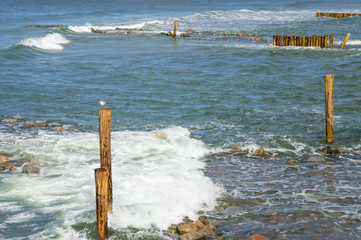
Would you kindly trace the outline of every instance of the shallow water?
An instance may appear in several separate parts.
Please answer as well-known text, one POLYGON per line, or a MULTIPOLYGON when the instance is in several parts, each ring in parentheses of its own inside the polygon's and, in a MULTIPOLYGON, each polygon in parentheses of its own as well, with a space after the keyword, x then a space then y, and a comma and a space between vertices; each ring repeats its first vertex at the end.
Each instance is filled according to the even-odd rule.
POLYGON ((0 107, 0 155, 9 156, 11 160, 25 159, 47 163, 51 168, 41 168, 40 175, 24 175, 20 165, 15 172, 0 172, 0 239, 96 239, 94 168, 99 167, 98 116, 99 100, 107 101, 112 111, 112 142, 114 209, 109 221, 110 239, 172 239, 177 237, 164 231, 170 224, 179 222, 186 216, 196 219, 201 211, 218 225, 216 235, 225 239, 246 239, 257 232, 271 239, 361 239, 360 191, 361 129, 359 125, 360 111, 360 71, 361 37, 358 17, 340 19, 316 18, 316 12, 361 12, 358 2, 273 1, 226 2, 216 1, 76 1, 33 1, 22 3, 4 0, 0 4, 0 62, 0 96, 3 101, 0 107), (334 145, 343 149, 344 153, 337 155, 323 155, 321 150, 325 145, 324 74, 334 74, 334 145), (272 46, 272 35, 334 35, 334 49, 327 49, 272 46), (189 29, 196 30, 194 38, 173 38, 159 34, 173 30, 174 20, 178 20, 179 35, 189 29), (257 34, 261 41, 257 41, 252 37, 224 37, 224 33, 239 33, 257 34), (140 31, 135 34, 123 34, 115 28, 143 28, 152 31, 140 31), (48 128, 26 128, 27 121, 48 122, 48 128), (259 157, 254 153, 261 145, 274 157, 259 157), (224 154, 233 145, 245 151, 241 155, 224 154), (307 162, 309 156, 324 156, 326 162, 307 162), (343 51, 339 47, 348 32, 352 34, 343 51), (27 25, 62 25, 63 27, 38 28, 27 25), (91 28, 107 30, 107 34, 92 34, 91 28), (297 164, 287 163, 291 159, 298 160, 297 164))

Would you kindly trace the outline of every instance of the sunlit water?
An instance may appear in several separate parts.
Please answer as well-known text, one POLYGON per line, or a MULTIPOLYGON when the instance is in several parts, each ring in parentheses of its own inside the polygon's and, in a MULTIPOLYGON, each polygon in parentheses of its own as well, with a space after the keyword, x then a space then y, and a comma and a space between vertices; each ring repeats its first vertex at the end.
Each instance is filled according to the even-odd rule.
POLYGON ((47 163, 51 168, 41 168, 40 175, 25 175, 20 165, 15 172, 0 171, 0 239, 96 239, 94 168, 99 167, 98 116, 99 100, 107 101, 112 111, 112 143, 114 211, 109 217, 109 239, 177 239, 166 230, 169 225, 180 222, 186 216, 195 219, 200 215, 209 217, 217 226, 216 235, 225 239, 246 239, 257 232, 271 239, 361 239, 360 164, 361 160, 360 95, 361 46, 360 17, 339 19, 316 18, 316 11, 361 13, 359 2, 350 0, 346 2, 280 1, 250 1, 241 3, 237 1, 101 1, 34 1, 19 3, 5 0, 0 3, 0 59, 1 63, 0 80, 0 155, 7 155, 11 160, 25 159, 47 163), (344 150, 341 155, 324 155, 321 150, 325 145, 324 74, 334 74, 334 145, 344 150), (272 35, 291 35, 308 36, 313 35, 334 35, 334 49, 327 49, 272 46, 272 35), (224 37, 224 33, 231 34, 240 32, 258 35, 261 41, 248 37, 224 37), (174 20, 178 20, 178 40, 160 34, 173 30, 174 20), (48 122, 49 128, 26 128, 27 121, 48 122), (140 28, 151 30, 128 34, 115 28, 140 28), (242 154, 225 154, 232 145, 244 150, 242 154), (308 162, 309 156, 323 156, 325 162, 308 162), (255 152, 262 145, 270 156, 257 156, 255 152), (352 34, 343 51, 339 47, 348 32, 352 34), (180 38, 189 28, 195 31, 193 38, 180 38), (62 25, 63 27, 38 28, 27 25, 62 25), (92 33, 92 29, 106 30, 107 34, 92 33), (289 159, 298 160, 292 165, 289 159))

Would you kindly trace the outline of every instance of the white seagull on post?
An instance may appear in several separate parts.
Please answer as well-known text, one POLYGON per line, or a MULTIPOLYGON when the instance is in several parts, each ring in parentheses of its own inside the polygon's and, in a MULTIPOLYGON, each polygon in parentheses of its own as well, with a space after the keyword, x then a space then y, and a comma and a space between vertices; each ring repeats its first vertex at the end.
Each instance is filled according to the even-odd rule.
POLYGON ((99 102, 101 106, 104 106, 108 104, 107 102, 101 101, 99 102))

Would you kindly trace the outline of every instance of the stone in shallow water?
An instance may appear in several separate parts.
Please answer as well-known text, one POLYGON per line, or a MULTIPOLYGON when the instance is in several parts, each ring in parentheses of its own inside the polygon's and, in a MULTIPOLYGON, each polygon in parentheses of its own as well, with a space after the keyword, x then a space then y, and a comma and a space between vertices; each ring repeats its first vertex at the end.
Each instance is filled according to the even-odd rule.
POLYGON ((27 164, 23 166, 23 168, 22 172, 28 174, 39 174, 40 172, 40 168, 37 167, 30 164, 27 164))
POLYGON ((0 156, 0 164, 2 164, 6 163, 10 161, 8 157, 1 155, 0 156))
POLYGON ((317 156, 313 156, 311 157, 306 161, 311 162, 323 162, 326 160, 322 157, 317 156))

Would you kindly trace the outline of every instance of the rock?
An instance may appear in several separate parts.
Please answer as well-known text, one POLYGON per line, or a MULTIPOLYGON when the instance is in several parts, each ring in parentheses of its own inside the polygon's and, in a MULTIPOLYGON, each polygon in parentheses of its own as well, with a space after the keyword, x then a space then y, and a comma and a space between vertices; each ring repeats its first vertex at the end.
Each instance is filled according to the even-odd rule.
POLYGON ((199 220, 198 220, 193 223, 196 225, 197 225, 198 229, 202 229, 206 226, 199 220))
POLYGON ((326 160, 322 157, 314 156, 310 157, 309 158, 307 161, 310 162, 323 162, 326 160))
POLYGON ((178 232, 177 229, 177 225, 173 224, 172 225, 168 227, 168 231, 176 234, 178 232))
POLYGON ((66 130, 66 128, 62 127, 54 127, 55 130, 59 131, 66 130))
POLYGON ((106 34, 108 32, 106 30, 102 30, 91 28, 91 31, 94 33, 106 34))
POLYGON ((181 235, 189 233, 192 233, 198 231, 198 228, 196 224, 192 222, 188 223, 179 223, 177 227, 178 231, 181 235))
POLYGON ((32 165, 31 164, 27 164, 23 166, 23 168, 22 172, 28 174, 39 174, 40 172, 40 168, 32 165))
POLYGON ((243 154, 243 151, 237 147, 233 146, 228 149, 230 149, 228 153, 227 151, 228 154, 236 155, 243 154))
POLYGON ((258 234, 254 234, 256 235, 252 235, 249 239, 250 240, 268 240, 268 238, 264 237, 265 236, 258 234))
POLYGON ((179 236, 179 239, 182 240, 197 240, 202 239, 206 236, 205 235, 203 231, 198 231, 196 232, 190 233, 182 235, 179 236))
POLYGON ((2 164, 6 163, 10 161, 8 157, 1 155, 0 156, 0 164, 2 164))
POLYGON ((195 31, 191 29, 189 29, 185 32, 190 33, 195 33, 195 31))
POLYGON ((325 147, 322 149, 322 152, 325 154, 332 154, 330 155, 335 154, 339 154, 342 152, 337 148, 329 145, 325 147))
POLYGON ((37 125, 39 123, 35 121, 28 121, 27 124, 32 125, 37 125))
POLYGON ((15 123, 19 121, 16 119, 12 119, 5 122, 10 123, 15 123))
POLYGON ((264 153, 264 148, 262 146, 257 150, 256 150, 255 154, 258 156, 262 156, 264 153))
POLYGON ((265 214, 265 215, 270 216, 277 214, 278 213, 274 210, 268 210, 265 214))
POLYGON ((169 36, 173 36, 173 33, 170 31, 168 31, 166 35, 169 36))
POLYGON ((258 41, 262 41, 262 39, 257 37, 253 40, 258 41))
POLYGON ((191 35, 189 34, 180 34, 180 37, 191 37, 191 35))
POLYGON ((19 160, 12 160, 11 162, 17 167, 19 167, 25 164, 26 163, 30 163, 31 161, 26 159, 23 159, 19 160))
POLYGON ((40 127, 48 127, 49 125, 45 122, 43 123, 38 124, 35 126, 40 127))
POLYGON ((213 237, 215 236, 215 232, 213 230, 210 226, 204 226, 204 228, 200 230, 204 233, 205 236, 213 237))
POLYGON ((48 164, 42 163, 36 160, 37 161, 35 161, 30 164, 37 167, 50 168, 50 167, 48 164))
POLYGON ((206 226, 208 226, 213 229, 216 229, 215 225, 209 220, 207 219, 201 219, 200 221, 206 226))
POLYGON ((287 162, 290 164, 298 164, 299 162, 297 160, 293 159, 289 159, 287 162))
POLYGON ((3 167, 6 169, 14 168, 15 169, 14 163, 13 165, 11 162, 5 162, 7 163, 3 164, 3 167))

